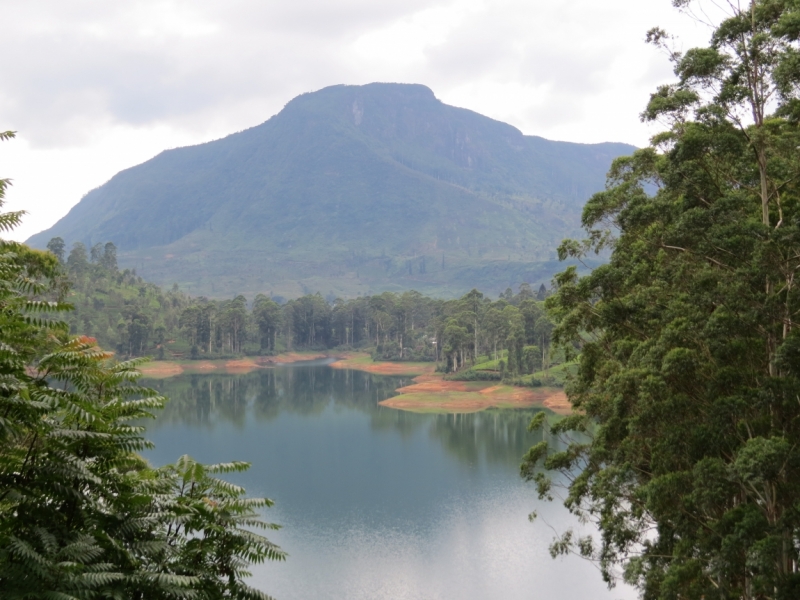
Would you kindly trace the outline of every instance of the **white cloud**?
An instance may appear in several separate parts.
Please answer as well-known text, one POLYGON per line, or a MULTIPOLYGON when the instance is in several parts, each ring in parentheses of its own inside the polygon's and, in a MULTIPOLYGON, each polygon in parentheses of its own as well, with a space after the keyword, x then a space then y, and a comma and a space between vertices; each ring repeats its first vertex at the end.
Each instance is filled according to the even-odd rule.
POLYGON ((360 84, 378 80, 428 84, 442 100, 513 124, 526 133, 584 142, 610 140, 644 144, 651 132, 637 118, 654 85, 671 77, 667 61, 642 43, 646 29, 661 24, 694 44, 706 41, 708 30, 674 11, 669 0, 411 0, 191 0, 139 0, 131 3, 100 0, 7 0, 3 4, 6 29, 0 41, 0 128, 18 130, 22 139, 0 146, 0 172, 17 180, 9 195, 11 208, 24 207, 32 213, 16 236, 21 239, 52 224, 93 187, 101 184, 117 171, 149 158, 165 147, 200 142, 263 122, 297 94, 339 83, 360 84))

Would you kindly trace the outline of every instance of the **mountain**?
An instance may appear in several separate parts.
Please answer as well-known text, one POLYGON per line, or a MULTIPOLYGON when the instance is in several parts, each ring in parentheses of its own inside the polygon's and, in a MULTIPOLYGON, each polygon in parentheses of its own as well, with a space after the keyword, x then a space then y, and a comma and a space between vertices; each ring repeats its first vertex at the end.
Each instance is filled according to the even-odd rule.
POLYGON ((591 194, 603 188, 607 169, 615 157, 631 153, 634 147, 619 143, 575 144, 528 136, 509 125, 438 101, 430 89, 421 85, 375 83, 362 86, 334 86, 296 97, 266 123, 209 143, 165 151, 144 163, 121 172, 86 196, 52 228, 31 237, 28 244, 41 248, 58 235, 69 244, 113 241, 118 246, 120 265, 134 267, 145 279, 164 284, 178 283, 185 292, 215 296, 264 292, 290 297, 310 292, 348 296, 363 293, 414 288, 427 293, 454 295, 476 287, 492 293, 523 282, 546 282, 560 266, 554 261, 558 241, 578 231, 581 208, 591 194))

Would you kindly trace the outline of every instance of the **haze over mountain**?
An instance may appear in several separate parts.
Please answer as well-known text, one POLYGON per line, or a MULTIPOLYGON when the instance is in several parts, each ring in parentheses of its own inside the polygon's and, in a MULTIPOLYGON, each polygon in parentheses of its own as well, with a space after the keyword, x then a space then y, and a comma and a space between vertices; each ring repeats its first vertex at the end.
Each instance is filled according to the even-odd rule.
POLYGON ((432 294, 454 295, 475 287, 492 293, 522 282, 546 282, 560 266, 554 261, 557 242, 578 231, 581 208, 591 194, 603 188, 607 169, 615 157, 633 152, 633 146, 615 143, 586 145, 545 140, 471 111, 442 104, 426 86, 376 83, 363 86, 333 86, 292 99, 280 113, 258 126, 209 143, 165 151, 145 163, 126 170, 88 194, 54 227, 31 237, 27 243, 42 249, 52 237, 60 236, 69 244, 113 241, 119 248, 120 265, 135 267, 144 278, 163 284, 178 283, 186 292, 216 296, 264 292, 290 297, 310 292, 350 296, 360 293, 413 288, 432 294))

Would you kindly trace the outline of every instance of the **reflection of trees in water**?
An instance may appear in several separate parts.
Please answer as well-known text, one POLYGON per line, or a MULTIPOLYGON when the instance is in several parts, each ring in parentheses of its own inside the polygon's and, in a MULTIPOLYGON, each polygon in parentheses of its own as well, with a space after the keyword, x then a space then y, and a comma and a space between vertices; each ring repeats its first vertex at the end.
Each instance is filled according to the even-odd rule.
POLYGON ((420 414, 384 408, 373 413, 372 424, 375 429, 393 430, 406 437, 423 427, 432 438, 442 443, 446 450, 466 463, 475 464, 481 459, 491 463, 516 464, 530 447, 543 439, 543 435, 547 435, 550 445, 557 450, 566 447, 562 441, 540 430, 528 432, 527 428, 534 415, 543 410, 553 416, 548 409, 491 409, 480 412, 463 414, 420 414))
POLYGON ((328 407, 357 410, 370 415, 373 430, 396 432, 406 439, 419 430, 426 431, 456 457, 471 464, 481 459, 491 463, 517 462, 528 448, 542 439, 542 432, 529 433, 526 427, 537 410, 492 410, 468 414, 417 414, 379 406, 378 402, 394 395, 397 388, 409 384, 408 380, 398 377, 378 376, 359 371, 321 367, 292 367, 260 370, 245 374, 190 374, 148 383, 170 399, 154 426, 178 423, 210 429, 216 422, 230 422, 241 428, 249 417, 261 421, 270 421, 285 413, 309 416, 319 414, 328 407))
POLYGON ((162 414, 157 415, 157 422, 149 428, 156 428, 167 423, 184 423, 194 426, 212 427, 215 422, 222 420, 234 423, 240 427, 244 424, 246 417, 248 390, 250 386, 239 378, 192 374, 161 381, 147 381, 146 384, 156 389, 169 399, 162 414))
POLYGON ((350 408, 369 413, 375 410, 378 402, 394 395, 394 391, 398 386, 396 378, 373 378, 371 374, 355 371, 318 367, 278 369, 257 372, 259 392, 254 395, 254 411, 257 419, 273 419, 282 411, 304 415, 318 414, 331 404, 336 408, 350 408))
POLYGON ((324 367, 294 367, 260 370, 246 374, 189 374, 163 380, 145 382, 167 397, 169 401, 154 427, 168 423, 181 423, 211 427, 217 422, 226 421, 240 426, 244 424, 248 408, 252 406, 252 415, 258 420, 272 420, 282 412, 305 415, 318 414, 331 404, 337 407, 358 409, 368 413, 375 410, 378 402, 395 394, 394 390, 401 385, 396 377, 374 377, 370 374, 357 371, 333 369, 324 367))
MULTIPOLYGON (((490 409, 482 412, 466 414, 447 414, 437 415, 429 430, 431 437, 440 441, 447 450, 465 462, 476 463, 482 458, 489 463, 506 463, 519 461, 522 455, 533 445, 541 441, 546 434, 541 429, 531 433, 526 429, 534 415, 546 409, 490 409)), ((547 438, 555 449, 561 446, 558 440, 547 438)))

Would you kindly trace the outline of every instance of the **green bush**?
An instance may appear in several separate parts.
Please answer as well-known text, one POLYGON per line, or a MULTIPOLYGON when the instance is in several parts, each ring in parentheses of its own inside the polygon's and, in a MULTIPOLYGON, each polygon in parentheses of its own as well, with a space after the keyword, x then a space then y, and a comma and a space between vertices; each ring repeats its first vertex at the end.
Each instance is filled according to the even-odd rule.
POLYGON ((453 373, 445 376, 445 380, 460 381, 502 381, 502 375, 496 371, 489 371, 468 369, 464 371, 453 373))

